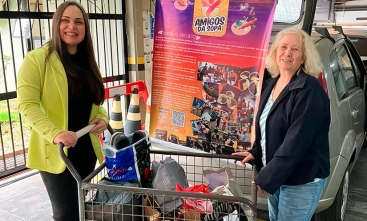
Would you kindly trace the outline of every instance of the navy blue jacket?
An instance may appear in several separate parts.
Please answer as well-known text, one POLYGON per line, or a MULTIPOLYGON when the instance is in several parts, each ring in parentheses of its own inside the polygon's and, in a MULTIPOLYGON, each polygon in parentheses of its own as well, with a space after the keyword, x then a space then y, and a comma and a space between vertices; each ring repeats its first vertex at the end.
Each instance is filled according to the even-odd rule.
POLYGON ((256 138, 252 148, 249 152, 255 157, 255 161, 257 166, 260 171, 254 182, 264 190, 270 194, 274 194, 282 185, 296 185, 305 184, 312 181, 316 178, 325 178, 329 176, 330 172, 329 147, 328 136, 330 121, 330 104, 329 99, 316 78, 302 72, 294 75, 275 101, 269 113, 266 123, 266 159, 267 165, 263 168, 262 157, 262 152, 260 143, 261 135, 259 124, 259 119, 273 88, 279 77, 269 79, 264 83, 255 123, 255 128, 256 138))

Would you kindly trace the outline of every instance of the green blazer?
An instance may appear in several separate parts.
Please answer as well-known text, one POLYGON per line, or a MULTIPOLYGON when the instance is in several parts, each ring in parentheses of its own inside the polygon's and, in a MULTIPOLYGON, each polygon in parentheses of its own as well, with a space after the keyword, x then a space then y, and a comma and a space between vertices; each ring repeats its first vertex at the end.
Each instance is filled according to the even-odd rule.
MULTIPOLYGON (((45 61, 48 51, 48 47, 43 47, 32 51, 27 54, 20 68, 17 79, 17 95, 18 109, 27 122, 32 128, 30 136, 27 160, 26 167, 57 174, 63 172, 66 166, 58 154, 58 145, 53 143, 55 136, 68 128, 68 88, 66 74, 62 64, 56 52, 51 54, 47 63, 45 61)), ((101 106, 92 104, 90 119, 98 118, 107 122, 107 111, 101 106)), ((101 164, 103 156, 98 135, 89 133, 95 153, 101 164)), ((67 155, 67 149, 65 148, 65 152, 67 155)))

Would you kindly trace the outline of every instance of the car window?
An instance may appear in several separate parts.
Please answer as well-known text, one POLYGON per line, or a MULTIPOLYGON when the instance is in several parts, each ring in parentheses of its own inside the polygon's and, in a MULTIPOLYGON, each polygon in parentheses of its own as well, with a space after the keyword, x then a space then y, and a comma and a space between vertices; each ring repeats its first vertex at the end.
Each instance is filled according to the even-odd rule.
POLYGON ((343 98, 346 93, 345 84, 344 86, 344 81, 339 63, 338 62, 338 57, 335 50, 330 55, 330 65, 332 72, 336 89, 337 95, 340 101, 343 98))
POLYGON ((347 45, 351 60, 355 75, 356 76, 358 85, 362 85, 362 75, 361 71, 359 67, 361 67, 356 63, 359 62, 355 59, 360 59, 359 55, 355 53, 352 47, 354 46, 351 44, 347 44, 347 45))
POLYGON ((351 59, 355 75, 358 81, 358 85, 360 85, 361 77, 361 73, 356 63, 356 62, 352 56, 351 59))
POLYGON ((285 23, 294 23, 298 21, 300 19, 301 15, 302 4, 303 0, 278 0, 274 16, 274 22, 285 23))
POLYGON ((348 91, 358 87, 357 81, 355 76, 353 67, 352 66, 352 62, 345 45, 343 44, 341 45, 339 45, 336 49, 338 62, 340 66, 340 70, 342 75, 344 75, 345 83, 346 88, 348 91))

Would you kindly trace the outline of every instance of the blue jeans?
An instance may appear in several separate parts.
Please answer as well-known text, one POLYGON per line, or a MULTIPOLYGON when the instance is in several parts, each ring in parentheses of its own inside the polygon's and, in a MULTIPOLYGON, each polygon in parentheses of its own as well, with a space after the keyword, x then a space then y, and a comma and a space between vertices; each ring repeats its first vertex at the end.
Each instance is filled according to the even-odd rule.
POLYGON ((275 194, 268 197, 268 203, 269 215, 270 221, 308 221, 311 219, 321 197, 327 178, 323 179, 315 179, 315 181, 306 184, 293 186, 286 185, 282 185, 278 191, 275 194))

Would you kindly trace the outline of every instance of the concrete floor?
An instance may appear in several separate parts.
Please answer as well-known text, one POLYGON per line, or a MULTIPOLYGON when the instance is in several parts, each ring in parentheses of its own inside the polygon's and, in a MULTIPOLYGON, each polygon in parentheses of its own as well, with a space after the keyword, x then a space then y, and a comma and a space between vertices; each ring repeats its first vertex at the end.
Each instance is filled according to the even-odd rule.
POLYGON ((347 213, 344 221, 366 221, 367 219, 367 161, 367 148, 362 149, 355 165, 351 174, 349 189, 347 209, 347 213))
POLYGON ((32 176, 27 178, 16 182, 10 185, 0 188, 0 221, 51 221, 52 217, 51 205, 45 188, 39 174, 32 176))
MULTIPOLYGON (((38 174, 6 186, 0 188, 0 221, 50 221, 52 216, 51 207, 47 194, 40 177, 38 174)), ((345 221, 363 221, 367 220, 367 171, 367 149, 362 149, 359 158, 351 175, 348 206, 345 221)), ((266 213, 261 212, 262 218, 265 219, 266 213)))

